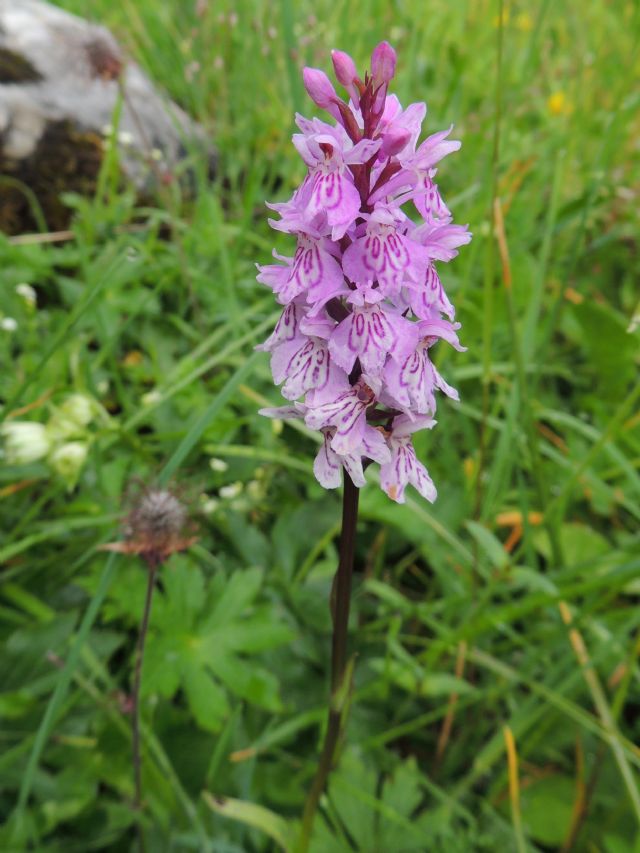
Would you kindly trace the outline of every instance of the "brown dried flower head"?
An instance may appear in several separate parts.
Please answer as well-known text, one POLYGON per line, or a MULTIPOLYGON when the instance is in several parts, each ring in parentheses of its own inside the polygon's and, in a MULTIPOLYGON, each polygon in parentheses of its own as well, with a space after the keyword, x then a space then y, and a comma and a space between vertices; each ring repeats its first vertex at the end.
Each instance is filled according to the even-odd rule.
POLYGON ((193 534, 193 526, 186 507, 182 500, 170 489, 165 487, 144 487, 130 503, 131 507, 124 520, 125 541, 104 545, 103 549, 122 553, 139 554, 151 568, 161 564, 173 553, 187 549, 198 540, 193 534))

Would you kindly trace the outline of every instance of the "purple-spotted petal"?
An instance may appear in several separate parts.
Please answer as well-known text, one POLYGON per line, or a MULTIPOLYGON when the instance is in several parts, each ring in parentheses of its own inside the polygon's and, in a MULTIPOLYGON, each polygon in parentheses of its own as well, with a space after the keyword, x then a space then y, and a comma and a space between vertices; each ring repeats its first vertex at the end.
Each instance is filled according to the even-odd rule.
POLYGON ((339 454, 344 455, 351 453, 361 443, 366 425, 366 410, 375 400, 372 390, 361 382, 358 383, 339 395, 337 399, 309 409, 305 419, 307 426, 316 429, 333 426, 336 431, 331 443, 332 448, 339 454))
POLYGON ((359 488, 364 487, 366 483, 364 473, 361 454, 357 453, 352 453, 341 457, 342 464, 355 486, 359 488))
POLYGON ((415 315, 420 319, 430 319, 434 310, 446 314, 452 321, 455 316, 455 309, 445 292, 435 267, 431 264, 427 270, 425 281, 422 285, 412 285, 409 294, 410 306, 415 315))
POLYGON ((282 393, 285 398, 291 400, 296 399, 308 391, 315 390, 320 391, 325 388, 328 382, 330 373, 330 356, 326 342, 318 338, 308 338, 303 344, 291 357, 285 369, 287 379, 282 389, 282 393))
POLYGON ((362 442, 362 456, 375 461, 381 464, 385 464, 391 460, 391 454, 386 441, 381 431, 369 425, 366 425, 362 442))
POLYGON ((324 213, 328 224, 331 229, 331 236, 334 241, 341 239, 360 213, 360 196, 352 181, 346 174, 336 170, 327 172, 317 172, 313 179, 307 211, 310 216, 314 216, 320 213, 324 213))
POLYGON ((305 399, 306 404, 310 408, 322 406, 328 403, 334 402, 341 395, 350 391, 351 387, 348 379, 348 375, 331 360, 330 361, 328 378, 325 385, 321 388, 314 389, 307 392, 305 399))
POLYGON ((372 222, 369 226, 365 235, 354 242, 348 247, 343 256, 343 269, 349 279, 362 286, 377 281, 383 292, 397 290, 406 278, 417 282, 424 277, 429 257, 423 246, 399 233, 394 226, 372 222))
POLYGON ((313 469, 316 478, 323 487, 327 489, 333 489, 337 488, 341 485, 342 475, 342 464, 338 455, 332 448, 330 443, 334 432, 333 430, 323 430, 323 442, 314 460, 313 469))
POLYGON ((414 411, 419 414, 425 414, 432 413, 436 406, 434 391, 435 383, 434 370, 428 355, 428 347, 421 343, 405 361, 400 363, 394 359, 390 359, 385 367, 384 376, 386 390, 402 409, 414 411))
POLYGON ((397 438, 409 436, 418 431, 424 429, 431 429, 436 425, 437 421, 429 415, 423 415, 410 417, 405 414, 394 417, 392 424, 393 437, 397 438))
POLYGON ((438 187, 433 181, 430 175, 425 175, 420 178, 412 194, 413 201, 416 208, 422 217, 429 221, 446 221, 451 219, 451 213, 441 196, 438 187))
MULTIPOLYGON (((287 376, 287 370, 291 360, 294 356, 306 342, 306 338, 301 335, 295 337, 293 340, 284 342, 278 346, 272 351, 270 364, 273 378, 275 384, 279 385, 284 381, 287 376)), ((296 398, 287 398, 291 400, 296 398)))
POLYGON ((302 315, 302 310, 299 305, 292 302, 284 310, 276 325, 273 333, 264 343, 256 346, 255 350, 271 352, 273 349, 281 344, 292 341, 296 336, 299 322, 302 315))
POLYGON ((393 349, 396 343, 396 334, 381 305, 376 305, 357 308, 337 326, 330 339, 329 348, 332 356, 337 364, 347 372, 351 371, 358 357, 364 372, 376 374, 382 370, 388 353, 393 349))
POLYGON ((472 236, 465 226, 448 224, 442 225, 435 225, 430 221, 413 230, 410 238, 421 244, 425 249, 429 257, 434 260, 448 261, 457 256, 459 246, 469 243, 472 236))
POLYGON ((413 485, 421 495, 431 502, 437 498, 437 491, 425 467, 417 459, 410 437, 396 438, 392 436, 389 441, 392 455, 391 461, 381 466, 380 477, 381 486, 390 498, 399 503, 405 503, 405 489, 408 484, 413 485))

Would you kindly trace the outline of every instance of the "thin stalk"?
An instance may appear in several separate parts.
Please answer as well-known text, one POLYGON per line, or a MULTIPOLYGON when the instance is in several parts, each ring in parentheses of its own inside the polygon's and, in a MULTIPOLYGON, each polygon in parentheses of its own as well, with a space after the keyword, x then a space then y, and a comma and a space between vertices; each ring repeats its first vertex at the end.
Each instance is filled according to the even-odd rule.
POLYGON ((521 404, 523 426, 528 443, 531 462, 531 469, 540 509, 544 514, 544 523, 549 539, 554 563, 556 567, 562 566, 564 562, 558 522, 548 513, 549 492, 538 443, 534 420, 527 388, 527 379, 521 341, 518 329, 515 303, 512 290, 512 279, 509 254, 500 199, 496 198, 494 202, 494 230, 500 253, 509 326, 512 342, 514 363, 516 371, 517 383, 516 393, 521 404))
MULTIPOLYGON (((484 495, 483 472, 487 462, 489 446, 490 415, 492 375, 492 354, 494 311, 494 301, 496 256, 494 239, 490 238, 486 244, 482 302, 483 308, 482 343, 481 409, 482 413, 478 439, 478 464, 475 483, 474 519, 481 519, 484 495)), ((498 0, 498 20, 496 54, 496 72, 494 96, 494 119, 491 161, 491 182, 489 216, 492 224, 492 231, 495 224, 493 219, 495 200, 498 196, 499 186, 503 100, 502 74, 503 70, 504 14, 504 0, 498 0)), ((473 570, 471 576, 472 588, 474 592, 479 580, 478 563, 478 544, 474 543, 474 552, 473 570)))
POLYGON ((331 596, 331 608, 333 623, 331 680, 331 694, 325 738, 316 773, 305 804, 299 847, 300 853, 307 851, 318 805, 334 763, 335 755, 343 725, 343 713, 349 688, 345 683, 348 667, 347 643, 356 529, 358 510, 359 491, 345 470, 339 564, 334 580, 331 596))
POLYGON ((137 830, 140 852, 144 853, 146 848, 140 815, 142 800, 142 792, 141 771, 142 767, 140 729, 140 705, 139 701, 143 660, 157 570, 158 564, 157 560, 149 558, 147 562, 148 568, 147 586, 143 614, 137 642, 132 695, 132 758, 134 774, 134 808, 136 815, 137 830))

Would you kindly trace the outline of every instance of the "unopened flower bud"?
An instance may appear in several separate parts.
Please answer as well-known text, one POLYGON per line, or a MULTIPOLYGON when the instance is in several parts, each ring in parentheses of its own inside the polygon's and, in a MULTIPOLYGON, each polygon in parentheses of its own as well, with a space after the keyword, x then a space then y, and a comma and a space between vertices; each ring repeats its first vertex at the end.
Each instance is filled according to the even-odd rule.
POLYGON ((379 85, 384 83, 388 84, 394 76, 396 64, 396 55, 395 51, 388 42, 383 41, 374 48, 371 58, 371 72, 375 85, 379 85))
POLYGON ((303 71, 303 79, 305 88, 307 92, 316 105, 323 109, 329 110, 330 108, 338 98, 334 88, 327 75, 321 70, 308 67, 305 67, 303 71))
POLYGON ((231 500, 239 496, 244 491, 244 485, 240 480, 233 483, 222 487, 219 489, 219 496, 223 499, 231 500))
POLYGON ((339 83, 345 87, 349 87, 357 77, 357 70, 354 62, 351 56, 344 52, 339 50, 331 50, 331 56, 336 77, 339 83))
POLYGON ((49 458, 49 462, 54 470, 65 482, 68 488, 72 489, 76 484, 88 453, 88 448, 87 444, 78 441, 74 441, 63 444, 54 451, 49 458))
POLYGON ((22 298, 29 308, 35 307, 37 303, 37 294, 35 289, 28 283, 22 282, 17 285, 15 289, 18 296, 22 298))
POLYGON ((358 79, 357 70, 354 61, 347 53, 337 50, 333 50, 331 54, 334 70, 339 83, 346 88, 355 105, 358 106, 359 102, 359 95, 356 83, 358 79))
POLYGON ((0 434, 4 440, 4 447, 5 457, 8 464, 23 465, 36 461, 47 455, 50 449, 51 445, 45 426, 37 422, 25 421, 10 421, 3 424, 0 428, 0 434))
POLYGON ((411 133, 408 129, 400 127, 391 127, 383 136, 383 140, 380 150, 381 154, 388 157, 396 155, 405 148, 411 138, 411 133))
POLYGON ((67 398, 61 406, 61 410, 65 415, 79 426, 87 426, 93 418, 94 402, 89 396, 81 393, 74 393, 67 398))
POLYGON ((264 485, 255 479, 248 482, 246 488, 248 496, 253 500, 257 500, 261 499, 264 495, 264 485))
POLYGON ((326 74, 318 69, 305 67, 303 71, 303 80, 307 92, 316 105, 324 109, 335 119, 341 124, 345 124, 339 106, 341 102, 331 82, 326 74))
POLYGON ((162 399, 162 394, 157 388, 142 395, 141 400, 143 406, 150 406, 157 405, 162 399))
POLYGON ((83 435, 86 428, 93 418, 94 401, 86 395, 80 393, 76 393, 69 396, 60 407, 56 409, 47 426, 48 435, 54 440, 65 440, 83 435))
POLYGON ((219 506, 219 501, 204 494, 201 506, 201 511, 206 515, 213 515, 217 510, 219 506))

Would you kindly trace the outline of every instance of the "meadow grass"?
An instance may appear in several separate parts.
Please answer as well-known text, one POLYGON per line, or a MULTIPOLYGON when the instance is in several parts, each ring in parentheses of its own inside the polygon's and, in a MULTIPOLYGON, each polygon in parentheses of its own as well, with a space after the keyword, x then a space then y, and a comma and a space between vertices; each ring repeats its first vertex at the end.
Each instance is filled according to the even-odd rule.
POLYGON ((259 406, 280 404, 265 356, 252 353, 278 317, 272 297, 255 279, 255 261, 267 262, 275 237, 267 228, 264 200, 286 200, 304 171, 290 142, 294 109, 311 114, 298 74, 303 63, 328 69, 330 47, 346 49, 363 68, 373 45, 387 37, 400 54, 396 91, 402 102, 426 99, 428 133, 453 123, 463 149, 443 163, 439 183, 458 222, 468 222, 474 238, 442 278, 457 307, 466 354, 437 349, 437 366, 461 392, 461 404, 440 401, 437 430, 415 442, 440 492, 433 507, 416 495, 398 507, 377 489, 374 470, 361 497, 352 639, 358 657, 347 744, 316 825, 314 851, 588 850, 615 853, 632 850, 640 833, 639 669, 640 477, 637 208, 640 95, 630 83, 639 70, 640 8, 634 3, 564 2, 411 2, 222 3, 66 0, 62 6, 108 24, 159 85, 206 126, 219 153, 217 182, 196 162, 196 197, 183 200, 177 185, 163 188, 155 205, 141 210, 107 161, 95 199, 68 199, 75 210, 72 240, 51 244, 0 237, 3 278, 0 312, 18 321, 16 332, 0 331, 2 417, 48 421, 73 391, 95 398, 94 416, 81 439, 90 449, 76 485, 69 486, 46 461, 0 468, 2 515, 0 621, 4 643, 0 713, 3 849, 127 850, 132 842, 132 780, 127 693, 146 580, 138 563, 96 549, 116 537, 123 493, 131 479, 180 484, 199 522, 200 543, 165 566, 153 609, 143 683, 143 777, 149 850, 276 850, 292 837, 315 766, 326 705, 330 619, 327 605, 339 527, 339 497, 318 487, 311 470, 315 436, 304 428, 258 418, 259 406), (14 290, 23 281, 35 287, 38 303, 32 308, 14 290))

